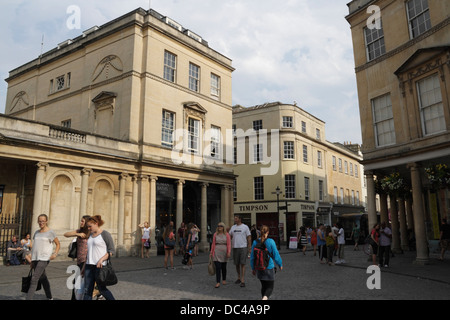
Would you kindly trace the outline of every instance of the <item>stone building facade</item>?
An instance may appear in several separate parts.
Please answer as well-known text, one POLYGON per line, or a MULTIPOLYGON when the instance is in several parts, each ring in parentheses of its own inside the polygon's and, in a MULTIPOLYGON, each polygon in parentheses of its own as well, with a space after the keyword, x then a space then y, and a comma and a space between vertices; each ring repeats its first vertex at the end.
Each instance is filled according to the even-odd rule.
POLYGON ((449 218, 450 203, 448 190, 450 174, 448 170, 450 163, 450 39, 450 5, 448 1, 430 0, 411 0, 403 1, 381 0, 355 0, 348 3, 349 14, 346 18, 350 25, 352 33, 362 132, 364 164, 367 179, 369 220, 371 226, 376 222, 375 207, 375 193, 380 193, 381 221, 391 222, 393 231, 393 250, 399 251, 407 249, 410 240, 415 239, 417 253, 416 262, 427 263, 429 259, 429 247, 436 243, 439 236, 440 219, 449 218), (432 173, 437 170, 443 178, 436 179, 437 175, 432 173), (379 188, 378 182, 392 188, 379 188))
POLYGON ((221 221, 232 223, 232 192, 234 177, 231 165, 226 164, 226 131, 232 124, 231 87, 232 61, 209 47, 207 41, 175 21, 152 10, 137 9, 102 26, 89 29, 77 38, 60 43, 57 47, 34 60, 11 71, 8 80, 6 115, 0 117, 0 128, 3 165, 0 185, 4 185, 3 214, 16 215, 21 211, 32 211, 33 229, 37 227, 35 222, 37 214, 46 213, 50 218, 50 225, 65 244, 62 234, 77 227, 81 216, 99 214, 104 217, 106 229, 111 231, 121 254, 134 254, 140 242, 139 224, 149 220, 154 244, 156 229, 160 231, 172 220, 177 229, 182 222, 194 222, 200 227, 201 246, 207 247, 207 230, 221 221))

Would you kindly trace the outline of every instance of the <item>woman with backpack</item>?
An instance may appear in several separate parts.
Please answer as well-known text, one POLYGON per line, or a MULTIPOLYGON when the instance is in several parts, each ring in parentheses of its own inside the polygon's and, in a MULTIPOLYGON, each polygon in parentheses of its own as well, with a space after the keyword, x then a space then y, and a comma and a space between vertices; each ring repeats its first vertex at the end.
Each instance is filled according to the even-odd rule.
POLYGON ((252 247, 250 261, 252 272, 260 281, 262 286, 261 291, 262 300, 268 300, 273 291, 275 278, 275 263, 279 266, 281 271, 283 269, 282 264, 282 260, 278 251, 274 239, 268 238, 269 234, 269 227, 264 224, 261 228, 261 238, 253 242, 252 247))

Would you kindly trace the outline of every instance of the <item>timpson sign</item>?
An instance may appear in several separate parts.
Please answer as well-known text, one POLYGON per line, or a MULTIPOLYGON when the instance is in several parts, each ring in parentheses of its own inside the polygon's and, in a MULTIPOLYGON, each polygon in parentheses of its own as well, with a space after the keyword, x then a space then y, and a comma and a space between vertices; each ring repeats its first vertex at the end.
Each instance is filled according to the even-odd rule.
MULTIPOLYGON (((259 204, 255 203, 251 204, 234 204, 234 211, 237 213, 262 212, 260 213, 267 212, 277 212, 277 203, 276 202, 272 203, 263 203, 259 204)), ((289 212, 301 212, 305 211, 312 212, 316 211, 315 205, 310 203, 306 203, 292 202, 289 201, 289 212)), ((280 207, 286 205, 286 201, 280 201, 280 207)), ((280 212, 284 212, 285 210, 280 209, 280 212)))

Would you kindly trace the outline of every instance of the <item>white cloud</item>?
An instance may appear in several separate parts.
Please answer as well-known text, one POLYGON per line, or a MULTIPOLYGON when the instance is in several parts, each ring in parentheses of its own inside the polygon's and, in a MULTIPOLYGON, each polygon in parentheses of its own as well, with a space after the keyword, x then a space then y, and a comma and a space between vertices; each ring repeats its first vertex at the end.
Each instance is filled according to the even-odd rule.
MULTIPOLYGON (((326 122, 327 140, 361 142, 353 55, 350 28, 344 17, 348 12, 346 1, 324 0, 290 0, 283 2, 272 0, 182 0, 151 0, 152 8, 164 15, 168 16, 200 35, 209 42, 210 47, 232 59, 236 70, 233 75, 233 103, 248 106, 274 101, 289 103, 298 102, 299 106, 326 122)), ((39 56, 41 37, 45 34, 44 52, 50 50, 60 42, 80 35, 82 31, 96 25, 101 25, 139 7, 148 8, 149 0, 112 0, 106 1, 94 0, 40 0, 28 1, 6 0, 0 13, 0 27, 3 32, 0 48, 0 74, 5 80, 9 71, 39 56), (70 5, 78 5, 81 10, 81 30, 70 30, 65 26, 69 15, 65 12, 70 5)), ((0 86, 0 112, 4 112, 7 85, 3 82, 0 86)))

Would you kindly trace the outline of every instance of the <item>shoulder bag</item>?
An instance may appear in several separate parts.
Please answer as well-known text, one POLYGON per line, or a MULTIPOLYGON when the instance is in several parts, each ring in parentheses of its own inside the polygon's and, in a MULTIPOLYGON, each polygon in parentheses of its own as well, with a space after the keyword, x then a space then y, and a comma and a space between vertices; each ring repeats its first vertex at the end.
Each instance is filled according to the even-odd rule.
POLYGON ((107 264, 101 268, 97 268, 96 270, 95 279, 98 285, 103 286, 111 286, 117 284, 118 280, 110 260, 110 255, 108 255, 108 257, 107 264))

